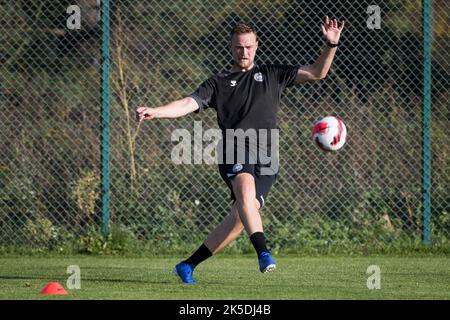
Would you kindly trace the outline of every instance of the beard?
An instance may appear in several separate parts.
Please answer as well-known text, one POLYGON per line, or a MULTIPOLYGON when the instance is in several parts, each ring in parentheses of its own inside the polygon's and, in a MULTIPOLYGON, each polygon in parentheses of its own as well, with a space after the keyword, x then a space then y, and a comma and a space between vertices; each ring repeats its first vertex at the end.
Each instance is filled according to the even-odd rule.
POLYGON ((241 60, 238 59, 234 61, 235 66, 236 66, 242 69, 246 69, 253 65, 253 61, 249 59, 241 60))

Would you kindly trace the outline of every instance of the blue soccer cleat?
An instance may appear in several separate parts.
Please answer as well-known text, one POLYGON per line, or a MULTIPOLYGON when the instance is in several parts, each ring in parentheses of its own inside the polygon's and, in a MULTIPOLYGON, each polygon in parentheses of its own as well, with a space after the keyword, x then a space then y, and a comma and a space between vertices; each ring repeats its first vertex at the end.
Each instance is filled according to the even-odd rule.
POLYGON ((175 266, 174 270, 173 270, 176 275, 179 276, 183 283, 188 284, 196 284, 195 280, 193 280, 192 276, 195 266, 195 265, 184 262, 181 262, 175 266))
POLYGON ((264 273, 270 272, 276 269, 276 263, 269 252, 262 252, 259 257, 259 267, 261 272, 264 273))

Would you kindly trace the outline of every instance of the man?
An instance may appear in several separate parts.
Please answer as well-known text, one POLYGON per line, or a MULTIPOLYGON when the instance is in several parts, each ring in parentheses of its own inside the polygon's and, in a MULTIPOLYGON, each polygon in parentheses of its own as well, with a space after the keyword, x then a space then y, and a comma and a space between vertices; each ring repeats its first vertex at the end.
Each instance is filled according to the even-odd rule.
POLYGON ((250 142, 239 145, 232 139, 226 139, 225 132, 230 129, 237 130, 242 129, 269 130, 276 129, 276 115, 282 91, 287 87, 297 84, 324 79, 328 72, 333 61, 344 22, 339 26, 335 19, 331 20, 326 16, 325 23, 321 25, 323 36, 326 42, 322 51, 316 62, 310 65, 300 66, 259 65, 254 62, 255 55, 258 48, 258 38, 254 28, 245 24, 238 24, 231 31, 230 47, 233 59, 233 64, 230 70, 216 75, 208 79, 191 95, 163 106, 155 108, 140 107, 136 110, 139 121, 157 118, 173 118, 180 117, 192 112, 199 112, 207 108, 216 109, 219 126, 223 133, 223 160, 228 160, 218 165, 220 173, 230 189, 234 201, 230 212, 216 229, 211 232, 205 241, 192 256, 176 265, 174 271, 185 284, 194 284, 193 271, 197 265, 222 249, 237 237, 245 229, 257 253, 260 272, 274 271, 276 264, 266 245, 262 222, 259 210, 263 205, 271 186, 275 181, 278 169, 270 171, 271 163, 263 163, 258 156, 250 158, 264 143, 266 148, 271 146, 271 139, 259 139, 255 143, 250 142), (240 160, 243 153, 245 161, 240 160))

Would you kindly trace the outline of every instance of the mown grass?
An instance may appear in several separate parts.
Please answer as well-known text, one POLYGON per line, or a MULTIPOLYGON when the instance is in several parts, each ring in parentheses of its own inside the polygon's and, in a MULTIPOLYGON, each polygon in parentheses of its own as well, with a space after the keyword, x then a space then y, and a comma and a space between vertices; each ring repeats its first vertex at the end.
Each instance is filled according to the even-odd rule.
POLYGON ((172 273, 173 266, 181 257, 155 257, 135 258, 88 256, 79 255, 70 257, 52 256, 35 257, 17 256, 6 256, 0 259, 0 299, 140 299, 163 300, 233 300, 246 299, 256 300, 351 299, 450 299, 450 259, 445 256, 414 256, 410 257, 388 256, 359 256, 355 257, 339 256, 309 257, 292 255, 276 256, 278 267, 274 273, 262 274, 258 272, 256 258, 252 255, 219 255, 198 266, 194 275, 198 283, 194 286, 182 285, 172 273), (81 289, 68 290, 68 296, 48 296, 38 293, 48 281, 57 281, 67 289, 67 280, 70 275, 66 273, 68 265, 79 265, 81 272, 81 289), (381 288, 369 290, 367 286, 367 268, 371 265, 378 265, 381 270, 381 288))

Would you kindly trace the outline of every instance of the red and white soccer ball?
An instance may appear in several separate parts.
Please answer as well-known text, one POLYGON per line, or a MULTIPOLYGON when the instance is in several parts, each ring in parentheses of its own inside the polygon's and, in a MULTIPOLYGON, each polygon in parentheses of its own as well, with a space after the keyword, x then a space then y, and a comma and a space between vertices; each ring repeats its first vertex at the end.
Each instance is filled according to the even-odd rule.
POLYGON ((336 151, 342 148, 347 140, 347 130, 345 125, 342 120, 333 116, 327 116, 322 118, 315 123, 312 132, 312 138, 322 150, 327 151, 336 151))

